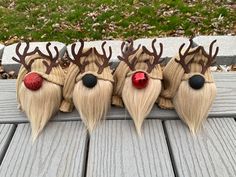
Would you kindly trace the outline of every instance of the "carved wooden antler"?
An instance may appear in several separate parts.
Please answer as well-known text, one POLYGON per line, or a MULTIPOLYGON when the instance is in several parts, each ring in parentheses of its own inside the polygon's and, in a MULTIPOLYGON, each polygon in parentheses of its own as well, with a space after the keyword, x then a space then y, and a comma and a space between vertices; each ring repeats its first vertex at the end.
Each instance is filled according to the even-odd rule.
POLYGON ((200 47, 198 47, 195 51, 189 52, 190 49, 193 43, 192 39, 188 40, 190 41, 190 43, 188 47, 185 51, 183 55, 182 52, 182 50, 185 45, 185 43, 180 46, 179 51, 179 55, 180 59, 179 60, 175 59, 176 62, 180 64, 183 68, 185 73, 190 73, 190 68, 188 67, 189 65, 193 60, 193 58, 187 63, 185 63, 185 60, 187 56, 193 54, 193 53, 197 53, 200 49, 200 47))
POLYGON ((127 49, 126 47, 126 51, 124 48, 125 46, 125 42, 122 43, 121 47, 121 51, 123 56, 121 57, 122 56, 118 56, 118 59, 121 61, 125 62, 129 67, 133 72, 135 70, 135 66, 137 62, 137 58, 135 56, 131 62, 129 61, 129 57, 137 52, 137 49, 138 51, 141 45, 140 44, 136 50, 134 50, 133 45, 133 41, 130 41, 130 45, 127 49))
POLYGON ((145 46, 141 47, 143 48, 143 52, 149 55, 154 57, 154 59, 153 63, 149 62, 151 61, 149 60, 146 62, 148 66, 148 68, 147 72, 150 73, 156 65, 162 62, 163 62, 164 59, 160 60, 160 58, 163 52, 163 45, 162 43, 158 44, 160 45, 160 51, 158 55, 157 52, 155 48, 155 45, 154 45, 156 41, 156 40, 155 38, 152 42, 152 46, 153 52, 150 52, 145 46))
POLYGON ((208 55, 204 49, 203 47, 202 50, 202 54, 207 58, 207 62, 205 66, 204 63, 201 59, 200 63, 202 67, 202 69, 201 74, 205 74, 206 70, 210 67, 212 63, 214 63, 216 55, 217 56, 219 49, 219 47, 216 47, 216 50, 213 56, 212 54, 213 46, 216 41, 215 39, 210 45, 209 49, 209 53, 208 55))
POLYGON ((19 50, 21 45, 21 43, 19 42, 16 47, 16 53, 19 58, 19 60, 14 57, 12 57, 13 60, 17 62, 22 64, 26 69, 29 73, 31 70, 31 65, 33 64, 34 60, 30 60, 28 64, 27 65, 25 58, 26 60, 26 57, 34 54, 38 51, 38 47, 35 48, 32 52, 28 52, 29 48, 29 42, 26 42, 26 46, 23 52, 23 54, 20 54, 19 50))
POLYGON ((59 66, 58 65, 59 63, 57 61, 59 57, 59 51, 57 47, 55 45, 54 48, 55 52, 56 50, 56 54, 54 58, 53 55, 50 49, 49 48, 51 44, 49 41, 46 45, 46 49, 48 53, 48 55, 47 55, 43 53, 38 49, 38 51, 39 55, 50 60, 50 64, 49 64, 45 61, 43 61, 43 63, 46 67, 47 68, 45 73, 47 74, 51 74, 50 73, 53 67, 59 66))
POLYGON ((103 63, 101 64, 97 61, 95 61, 95 63, 98 67, 99 68, 98 73, 99 74, 101 74, 104 68, 109 66, 109 61, 112 55, 112 50, 110 46, 109 47, 109 56, 106 55, 106 52, 104 47, 106 43, 105 41, 104 41, 101 46, 103 53, 104 54, 99 54, 99 53, 94 46, 94 53, 98 56, 103 59, 103 63))
POLYGON ((82 62, 81 64, 81 57, 87 56, 92 52, 92 48, 87 51, 83 53, 84 43, 84 41, 83 40, 79 40, 81 44, 79 51, 78 50, 77 55, 75 51, 76 43, 72 44, 71 49, 72 57, 73 55, 74 59, 71 59, 68 54, 68 51, 67 54, 68 58, 70 61, 78 66, 80 70, 80 73, 84 73, 85 71, 85 67, 89 62, 84 60, 83 64, 82 62))

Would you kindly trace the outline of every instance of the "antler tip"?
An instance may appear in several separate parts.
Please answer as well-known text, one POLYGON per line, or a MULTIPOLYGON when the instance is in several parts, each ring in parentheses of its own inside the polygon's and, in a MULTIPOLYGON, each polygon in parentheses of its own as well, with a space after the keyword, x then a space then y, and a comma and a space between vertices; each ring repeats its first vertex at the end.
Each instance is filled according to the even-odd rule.
POLYGON ((163 44, 161 43, 159 43, 160 47, 163 48, 163 44))
POLYGON ((216 38, 215 41, 214 39, 212 43, 214 43, 218 40, 216 38))
POLYGON ((79 39, 79 40, 80 43, 84 43, 84 40, 83 39, 79 39))
POLYGON ((103 46, 108 42, 105 41, 103 41, 102 46, 103 46))
POLYGON ((49 47, 51 44, 51 42, 47 42, 46 47, 49 47))

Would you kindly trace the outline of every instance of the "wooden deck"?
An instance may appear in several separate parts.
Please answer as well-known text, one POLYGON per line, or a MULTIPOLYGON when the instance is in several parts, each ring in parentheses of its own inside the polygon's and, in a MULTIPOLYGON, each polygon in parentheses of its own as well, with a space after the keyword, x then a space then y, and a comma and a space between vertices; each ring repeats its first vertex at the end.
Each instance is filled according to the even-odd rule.
POLYGON ((209 114, 209 118, 200 132, 195 136, 191 135, 188 129, 179 119, 175 111, 168 111, 159 109, 155 106, 143 126, 143 134, 141 138, 137 136, 133 123, 125 109, 112 108, 107 117, 107 120, 102 122, 100 126, 89 136, 76 110, 71 114, 59 113, 54 117, 34 144, 32 143, 30 126, 24 114, 18 111, 16 108, 15 80, 0 80, 0 177, 154 177, 158 176, 163 177, 236 177, 236 73, 214 73, 214 75, 218 90, 217 96, 212 109, 209 114))

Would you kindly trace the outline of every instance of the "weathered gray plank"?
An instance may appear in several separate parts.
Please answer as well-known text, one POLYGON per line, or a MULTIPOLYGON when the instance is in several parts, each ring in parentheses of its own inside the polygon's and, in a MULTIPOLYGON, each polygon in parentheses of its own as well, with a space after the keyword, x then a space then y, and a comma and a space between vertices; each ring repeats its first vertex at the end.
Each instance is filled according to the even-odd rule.
POLYGON ((13 134, 15 129, 15 125, 7 124, 0 124, 0 165, 4 156, 9 143, 13 134))
POLYGON ((236 173, 236 123, 234 119, 210 119, 204 124, 204 128, 198 134, 194 136, 190 133, 188 129, 181 121, 177 120, 165 121, 165 124, 171 148, 172 153, 178 176, 183 177, 197 177, 201 176, 208 177, 235 177, 236 173))
MULTIPOLYGON (((236 116, 236 72, 229 73, 214 73, 216 83, 218 90, 217 96, 214 102, 214 104, 210 112, 209 117, 224 117, 222 116, 232 117, 236 116)), ((15 122, 27 122, 27 120, 24 113, 21 113, 17 108, 16 96, 15 89, 15 84, 16 80, 0 80, 0 122, 8 123, 15 122)), ((156 104, 148 117, 154 119, 158 118, 159 119, 177 119, 178 117, 175 111, 171 110, 167 110, 159 109, 156 104)), ((107 119, 124 119, 124 117, 130 119, 129 115, 125 109, 121 108, 116 108, 112 107, 111 111, 107 114, 107 119)), ((59 112, 55 116, 53 120, 57 121, 68 120, 80 120, 80 116, 78 115, 77 111, 70 113, 63 113, 59 112)))
POLYGON ((220 116, 220 117, 224 116, 225 117, 229 117, 236 116, 236 72, 232 72, 230 73, 214 73, 214 78, 216 83, 217 89, 217 95, 211 110, 210 115, 212 117, 216 117, 220 116))
POLYGON ((139 137, 136 132, 132 120, 109 120, 102 123, 102 125, 96 129, 94 133, 93 132, 90 139, 88 160, 87 169, 87 177, 129 177, 133 176, 137 177, 166 176, 170 177, 174 175, 170 158, 161 121, 159 120, 149 120, 144 123, 143 133, 142 137, 139 137))
POLYGON ((82 177, 84 172, 86 152, 87 137, 86 130, 81 122, 55 122, 49 123, 44 131, 34 143, 32 143, 31 133, 29 124, 19 124, 13 137, 9 147, 3 160, 2 164, 0 168, 0 176, 9 177, 66 177, 82 177))

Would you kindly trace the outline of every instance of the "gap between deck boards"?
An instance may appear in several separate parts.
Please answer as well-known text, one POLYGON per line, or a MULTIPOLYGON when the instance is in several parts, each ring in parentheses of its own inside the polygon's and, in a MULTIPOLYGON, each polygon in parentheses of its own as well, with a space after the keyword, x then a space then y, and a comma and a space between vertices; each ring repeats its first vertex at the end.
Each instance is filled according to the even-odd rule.
POLYGON ((8 148, 13 137, 17 127, 17 124, 13 124, 9 133, 7 136, 8 136, 4 146, 0 155, 0 167, 4 158, 8 148))

